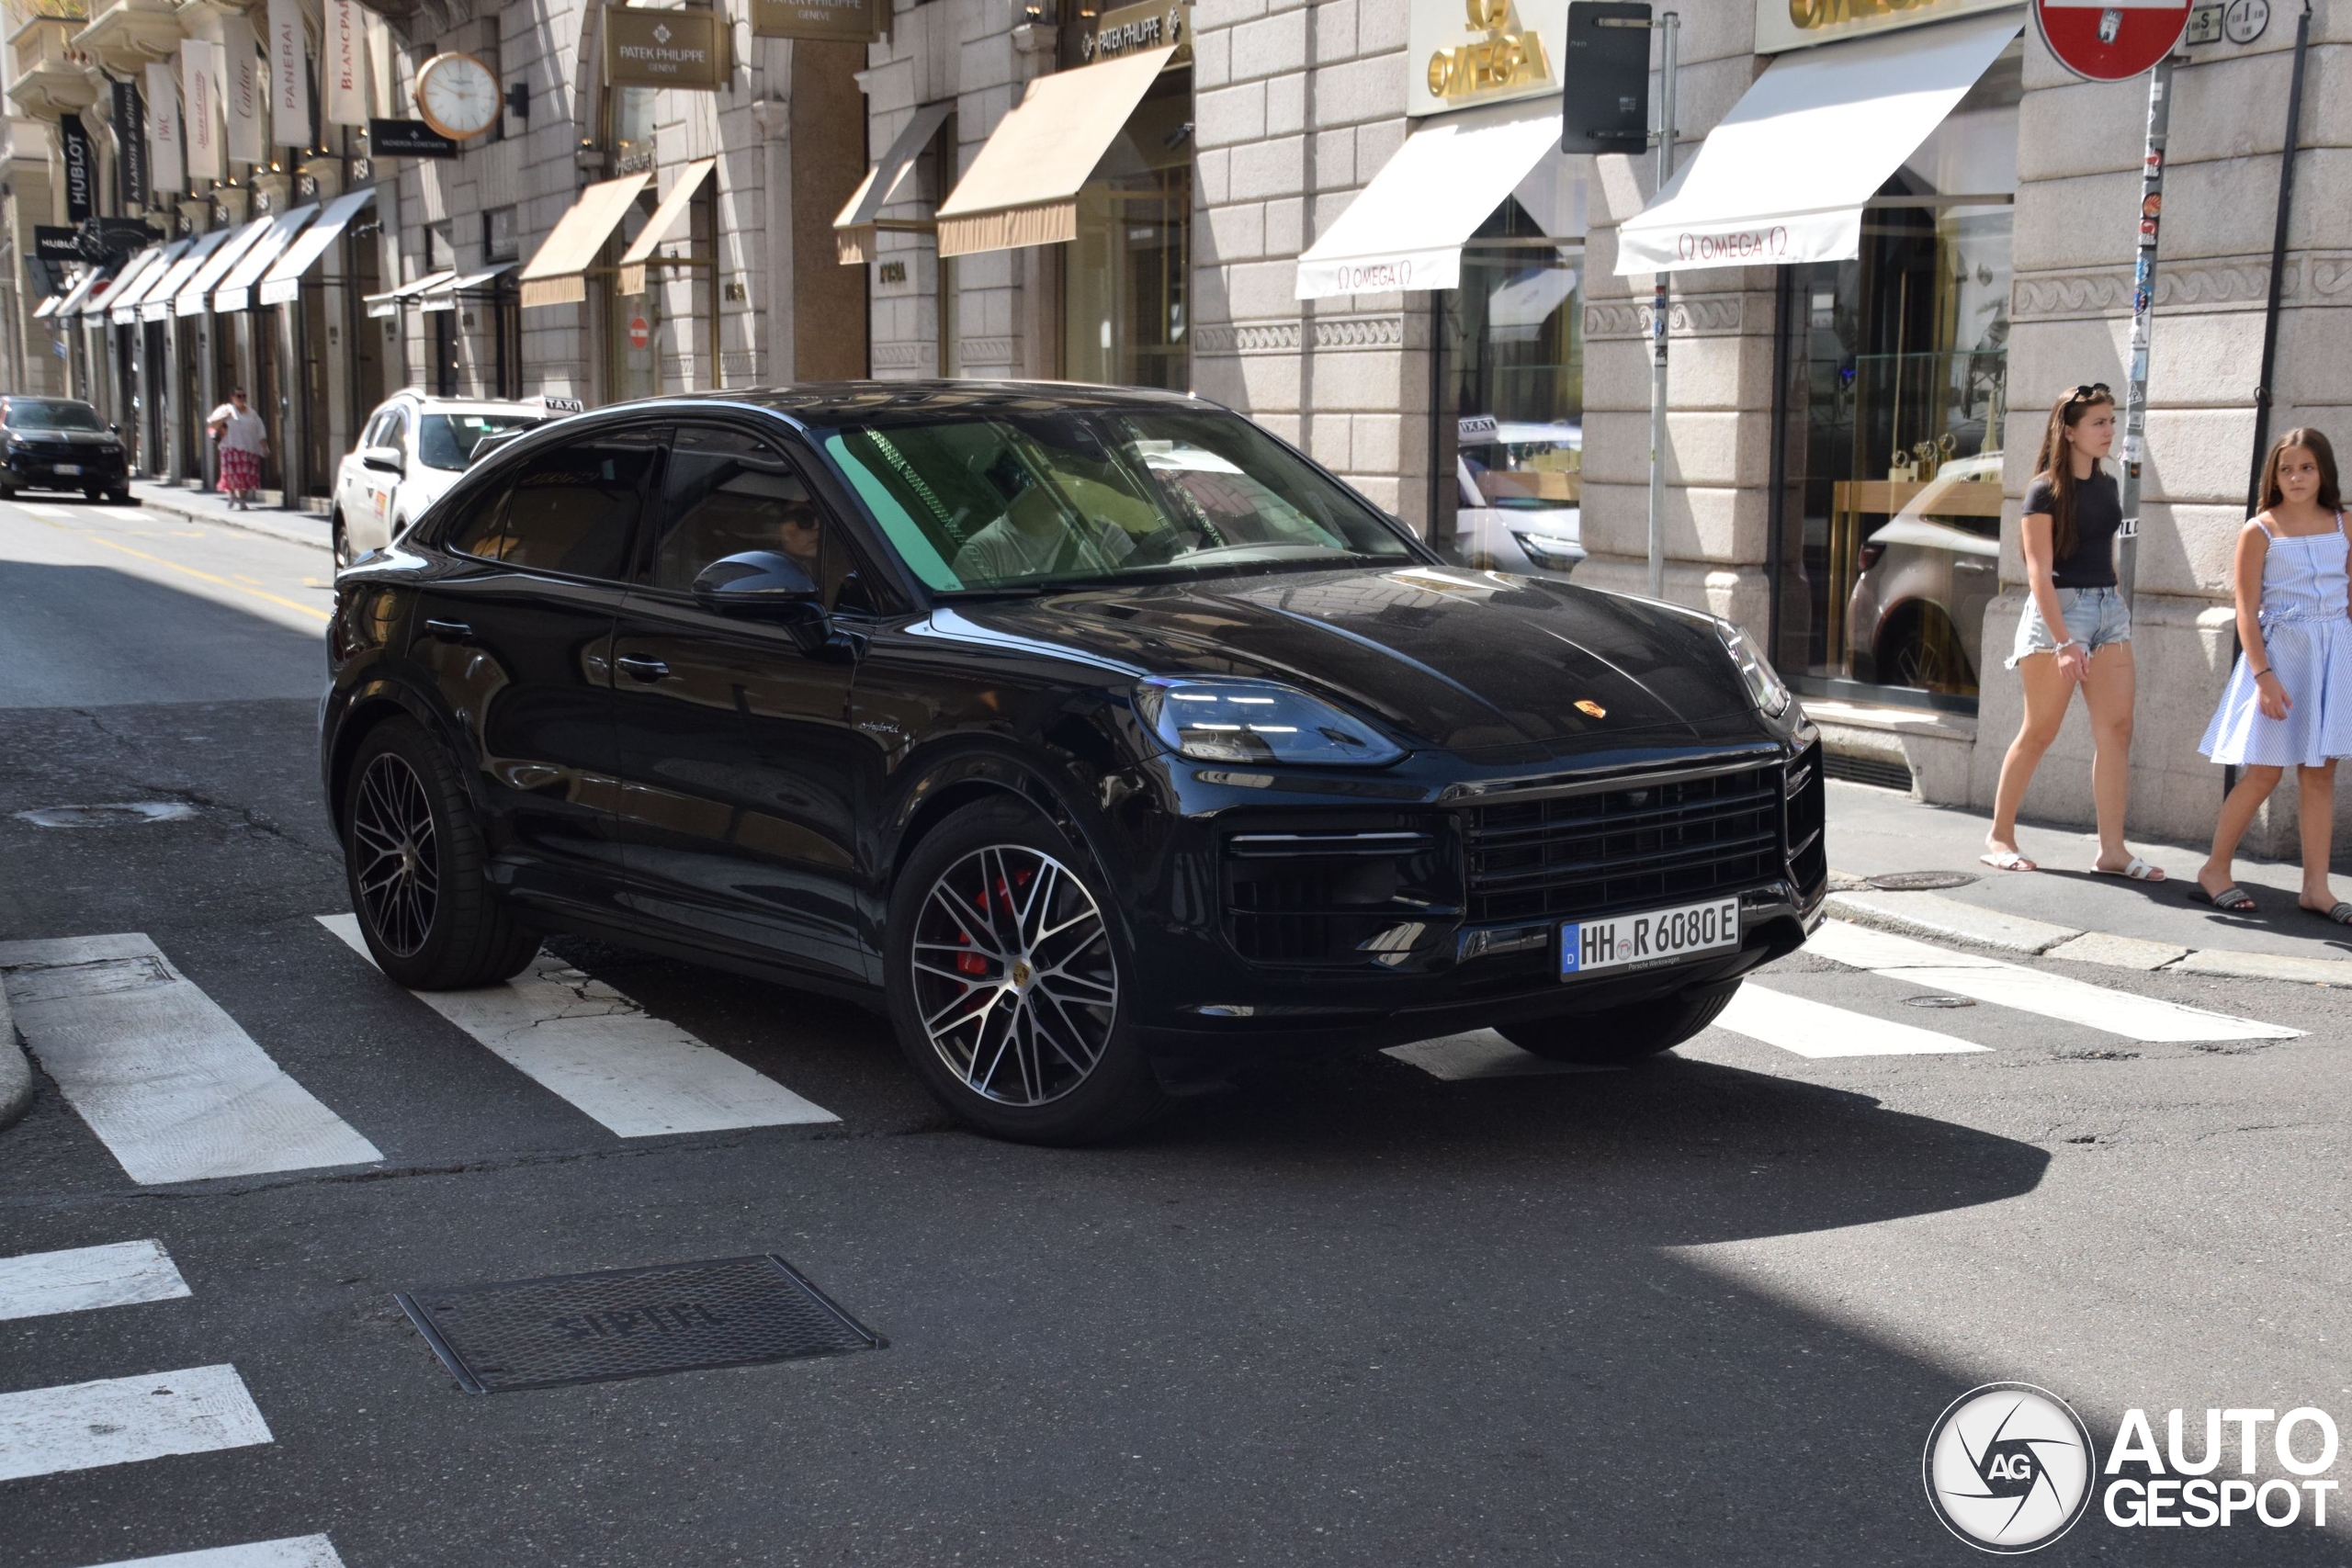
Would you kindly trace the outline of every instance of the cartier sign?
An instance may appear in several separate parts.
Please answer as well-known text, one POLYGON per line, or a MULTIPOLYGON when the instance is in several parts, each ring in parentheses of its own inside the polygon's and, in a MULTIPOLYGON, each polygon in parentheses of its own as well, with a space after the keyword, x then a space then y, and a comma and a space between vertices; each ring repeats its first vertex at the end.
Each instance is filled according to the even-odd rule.
POLYGON ((715 90, 728 83, 726 37, 718 14, 707 9, 661 10, 607 7, 602 12, 606 23, 606 78, 611 85, 715 90))

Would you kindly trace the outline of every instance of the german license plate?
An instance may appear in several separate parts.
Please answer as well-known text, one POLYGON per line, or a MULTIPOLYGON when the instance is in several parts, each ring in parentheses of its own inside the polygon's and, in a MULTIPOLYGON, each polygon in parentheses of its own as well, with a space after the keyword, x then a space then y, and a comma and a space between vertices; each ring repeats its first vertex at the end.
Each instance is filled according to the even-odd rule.
POLYGON ((70 463, 61 463, 53 465, 53 470, 56 474, 69 476, 79 476, 83 471, 82 465, 70 463))
POLYGON ((1740 945, 1739 900, 1735 897, 1686 906, 1579 922, 1564 922, 1561 927, 1560 974, 1563 980, 1606 971, 1650 966, 1740 945))

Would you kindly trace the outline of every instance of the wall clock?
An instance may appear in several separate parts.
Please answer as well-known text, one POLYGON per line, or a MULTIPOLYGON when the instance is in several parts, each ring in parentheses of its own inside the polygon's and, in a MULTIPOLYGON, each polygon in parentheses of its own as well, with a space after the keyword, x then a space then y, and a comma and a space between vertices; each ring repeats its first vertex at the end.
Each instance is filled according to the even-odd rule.
POLYGON ((495 123, 501 109, 501 96, 495 75, 484 62, 471 54, 446 51, 430 58, 420 70, 414 92, 421 118, 435 130, 454 140, 465 140, 484 132, 495 123))

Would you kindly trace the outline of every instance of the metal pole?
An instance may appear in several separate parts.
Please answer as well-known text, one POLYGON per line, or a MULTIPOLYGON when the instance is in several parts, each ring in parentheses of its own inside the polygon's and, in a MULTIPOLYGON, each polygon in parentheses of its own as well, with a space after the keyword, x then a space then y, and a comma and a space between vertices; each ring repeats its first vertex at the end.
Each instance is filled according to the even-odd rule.
POLYGON ((2255 390, 2256 422, 2248 484, 2246 511, 2249 517, 2261 509, 2260 473, 2267 454, 2273 394, 2272 387, 2292 203, 2294 167, 2299 150, 2300 112, 2311 21, 2311 7, 2307 0, 2301 16, 2298 18, 2274 219, 2274 234, 2270 255, 2266 313, 2257 385, 2255 390))
MULTIPOLYGON (((1664 454, 1666 449, 1668 349, 1669 274, 1662 269, 1655 275, 1652 311, 1652 390, 1647 548, 1647 591, 1652 597, 1663 597, 1665 556, 1663 536, 1665 496, 1664 454)), ((1674 173, 1676 112, 1675 87, 1679 14, 1668 10, 1662 15, 1660 109, 1657 156, 1657 187, 1663 194, 1674 173)))
POLYGON ((2174 60, 2169 56, 2156 64, 2151 74, 2134 285, 2133 310, 2124 403, 2123 439, 2124 469, 2120 489, 2120 524, 2118 569, 2119 582, 2129 608, 2134 599, 2142 470, 2154 295, 2174 60))

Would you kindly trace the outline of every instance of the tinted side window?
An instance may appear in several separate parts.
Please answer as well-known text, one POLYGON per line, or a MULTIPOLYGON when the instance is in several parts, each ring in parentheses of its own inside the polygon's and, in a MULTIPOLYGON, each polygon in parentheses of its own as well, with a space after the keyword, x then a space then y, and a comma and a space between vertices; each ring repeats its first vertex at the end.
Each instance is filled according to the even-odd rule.
POLYGON ((508 486, 495 482, 480 489, 458 503, 462 509, 444 531, 442 539, 447 548, 469 556, 495 559, 501 556, 508 486))
POLYGON ((496 555, 509 565, 571 575, 616 580, 624 576, 647 479, 658 454, 651 439, 633 434, 583 439, 530 457, 507 491, 504 524, 496 555))
POLYGON ((775 449, 749 434, 730 430, 688 426, 678 431, 664 478, 661 527, 647 579, 653 587, 680 592, 689 590, 699 572, 714 561, 745 551, 777 551, 797 560, 824 592, 829 605, 837 602, 847 557, 839 537, 795 468, 775 449))

